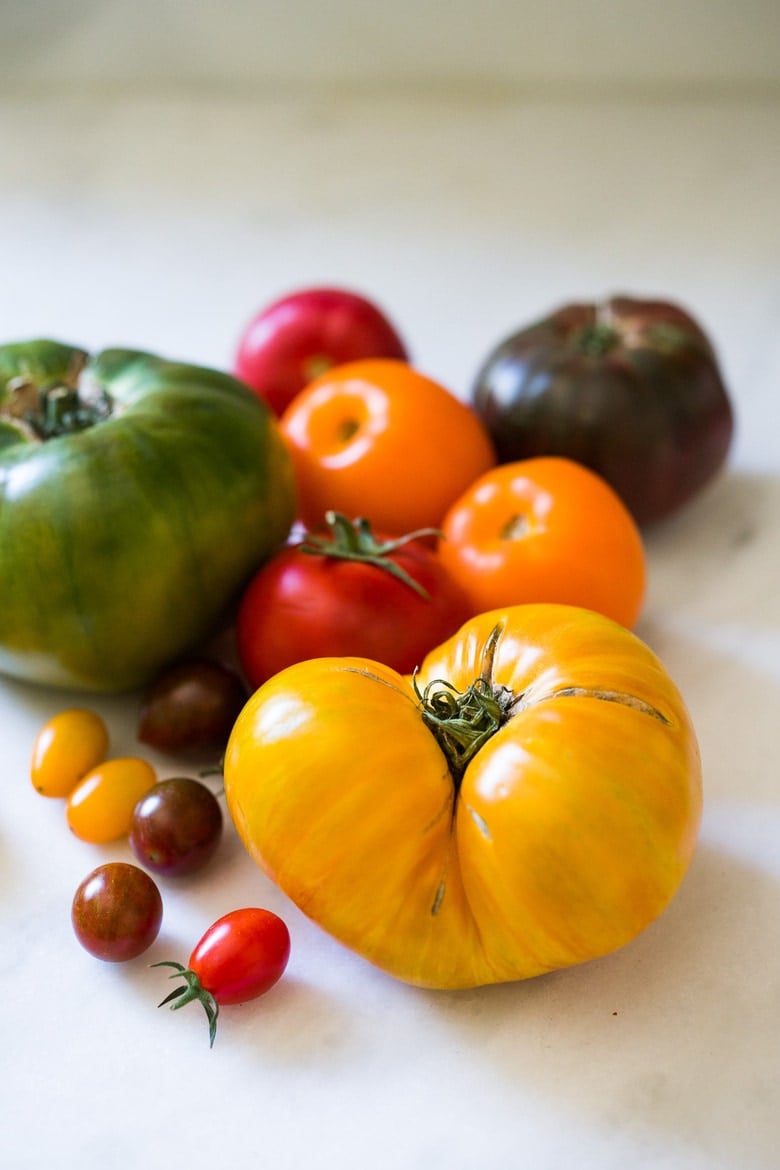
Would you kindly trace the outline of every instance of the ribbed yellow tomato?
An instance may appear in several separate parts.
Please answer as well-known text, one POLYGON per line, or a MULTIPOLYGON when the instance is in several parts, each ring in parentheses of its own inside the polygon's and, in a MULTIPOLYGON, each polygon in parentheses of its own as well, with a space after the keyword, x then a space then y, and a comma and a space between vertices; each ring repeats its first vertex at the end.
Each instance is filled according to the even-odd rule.
POLYGON ((662 912, 677 891, 694 851, 701 811, 701 773, 695 734, 683 700, 658 658, 634 634, 603 616, 567 605, 526 605, 479 615, 427 657, 414 680, 366 659, 334 658, 303 662, 278 673, 253 695, 234 726, 225 757, 225 795, 237 829, 250 853, 307 916, 378 967, 410 983, 437 988, 460 988, 525 978, 607 954, 631 940, 662 912))

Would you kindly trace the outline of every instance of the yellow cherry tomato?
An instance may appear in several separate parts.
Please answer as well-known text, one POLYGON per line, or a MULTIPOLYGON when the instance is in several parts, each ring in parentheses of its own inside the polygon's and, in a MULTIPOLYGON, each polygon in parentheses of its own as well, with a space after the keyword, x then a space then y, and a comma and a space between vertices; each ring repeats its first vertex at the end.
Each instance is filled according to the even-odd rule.
POLYGON ((108 843, 128 834, 131 825, 133 812, 137 803, 157 782, 156 771, 146 760, 134 757, 121 757, 106 761, 89 772, 70 794, 67 805, 67 822, 73 833, 83 841, 96 844, 108 843))
POLYGON ((87 709, 73 708, 61 712, 50 719, 39 731, 34 742, 31 764, 31 781, 37 792, 48 797, 67 797, 83 777, 106 758, 109 745, 109 734, 105 723, 97 713, 87 709))
POLYGON ((318 658, 282 670, 255 692, 234 725, 225 756, 225 793, 232 818, 248 850, 302 911, 347 946, 392 975, 418 985, 451 989, 525 978, 602 956, 629 942, 664 910, 680 885, 694 851, 701 811, 701 772, 696 737, 683 700, 660 661, 642 641, 616 622, 579 607, 540 604, 505 608, 476 616, 426 658, 414 679, 365 658, 318 658))

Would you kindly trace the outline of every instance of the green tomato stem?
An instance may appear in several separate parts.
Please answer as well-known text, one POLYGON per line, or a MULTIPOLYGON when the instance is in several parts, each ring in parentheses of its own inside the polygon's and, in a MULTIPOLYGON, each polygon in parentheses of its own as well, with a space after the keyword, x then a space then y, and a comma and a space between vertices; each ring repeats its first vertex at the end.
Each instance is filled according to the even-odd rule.
POLYGON ((157 1006, 169 1005, 171 1010, 176 1010, 195 1000, 199 1001, 203 1007, 207 1017, 209 1025, 210 1047, 213 1047, 216 1035, 219 1007, 214 995, 203 987, 194 971, 185 968, 179 963, 172 961, 161 961, 150 965, 154 967, 161 967, 165 966, 174 968, 174 972, 169 978, 181 977, 185 983, 171 991, 157 1006))
POLYGON ((412 682, 419 701, 422 720, 437 740, 447 760, 457 793, 469 762, 511 716, 517 705, 518 698, 510 688, 495 683, 493 677, 493 661, 501 627, 497 625, 492 631, 485 648, 481 674, 464 692, 458 692, 448 681, 440 679, 433 680, 420 690, 415 677, 412 682))
POLYGON ((427 536, 441 536, 439 530, 432 528, 419 529, 398 538, 378 542, 372 531, 369 521, 362 517, 352 521, 340 513, 329 511, 324 515, 329 531, 327 537, 309 533, 297 549, 303 553, 368 564, 388 573, 411 588, 425 600, 429 600, 429 593, 399 565, 390 558, 391 553, 414 540, 427 536))

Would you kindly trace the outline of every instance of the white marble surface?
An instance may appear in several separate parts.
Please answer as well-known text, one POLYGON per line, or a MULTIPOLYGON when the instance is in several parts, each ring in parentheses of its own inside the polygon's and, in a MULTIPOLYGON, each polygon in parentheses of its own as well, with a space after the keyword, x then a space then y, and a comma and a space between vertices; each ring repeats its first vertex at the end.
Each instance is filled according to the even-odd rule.
MULTIPOLYGON (((3 799, 0 805, 0 1043, 0 1165, 8 1169, 260 1165, 278 1170, 489 1170, 520 1165, 545 1170, 775 1170, 780 1154, 780 781, 777 734, 780 711, 780 101, 768 96, 622 100, 371 94, 237 96, 145 88, 53 93, 27 86, 0 94, 0 332, 6 341, 45 333, 92 347, 121 342, 222 366, 249 314, 280 291, 324 281, 358 287, 382 302, 405 332, 419 367, 463 394, 485 351, 509 329, 566 299, 615 291, 667 294, 696 311, 717 342, 738 415, 738 434, 728 471, 685 512, 649 536, 650 589, 640 631, 662 656, 686 696, 700 736, 707 798, 699 851, 683 888, 665 916, 624 951, 589 966, 522 984, 456 994, 421 993, 379 974, 306 922, 252 865, 230 832, 213 870, 163 889, 167 915, 150 955, 126 966, 100 965, 77 946, 68 912, 75 885, 99 860, 130 856, 124 847, 89 848, 67 834, 61 805, 38 798, 28 781, 28 755, 37 726, 74 697, 0 680, 3 799), (224 1012, 212 1052, 201 1011, 157 1012, 162 977, 146 961, 183 957, 212 917, 253 901, 280 910, 292 928, 293 950, 288 976, 267 998, 224 1012)), ((95 702, 110 720, 115 752, 134 752, 135 697, 95 702)))

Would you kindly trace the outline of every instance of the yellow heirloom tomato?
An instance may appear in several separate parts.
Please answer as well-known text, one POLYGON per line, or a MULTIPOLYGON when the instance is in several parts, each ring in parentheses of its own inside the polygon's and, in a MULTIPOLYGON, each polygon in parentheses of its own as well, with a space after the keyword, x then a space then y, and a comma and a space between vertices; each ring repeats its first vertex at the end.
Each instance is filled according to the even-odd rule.
POLYGON ((225 757, 225 792, 231 815, 249 852, 304 913, 346 945, 388 973, 416 985, 451 989, 521 979, 607 954, 631 940, 662 912, 675 894, 693 855, 701 813, 701 771, 696 737, 682 698, 660 661, 636 635, 601 615, 571 606, 538 604, 496 610, 475 617, 426 658, 414 679, 359 657, 314 659, 281 671, 255 692, 234 726, 225 757))

